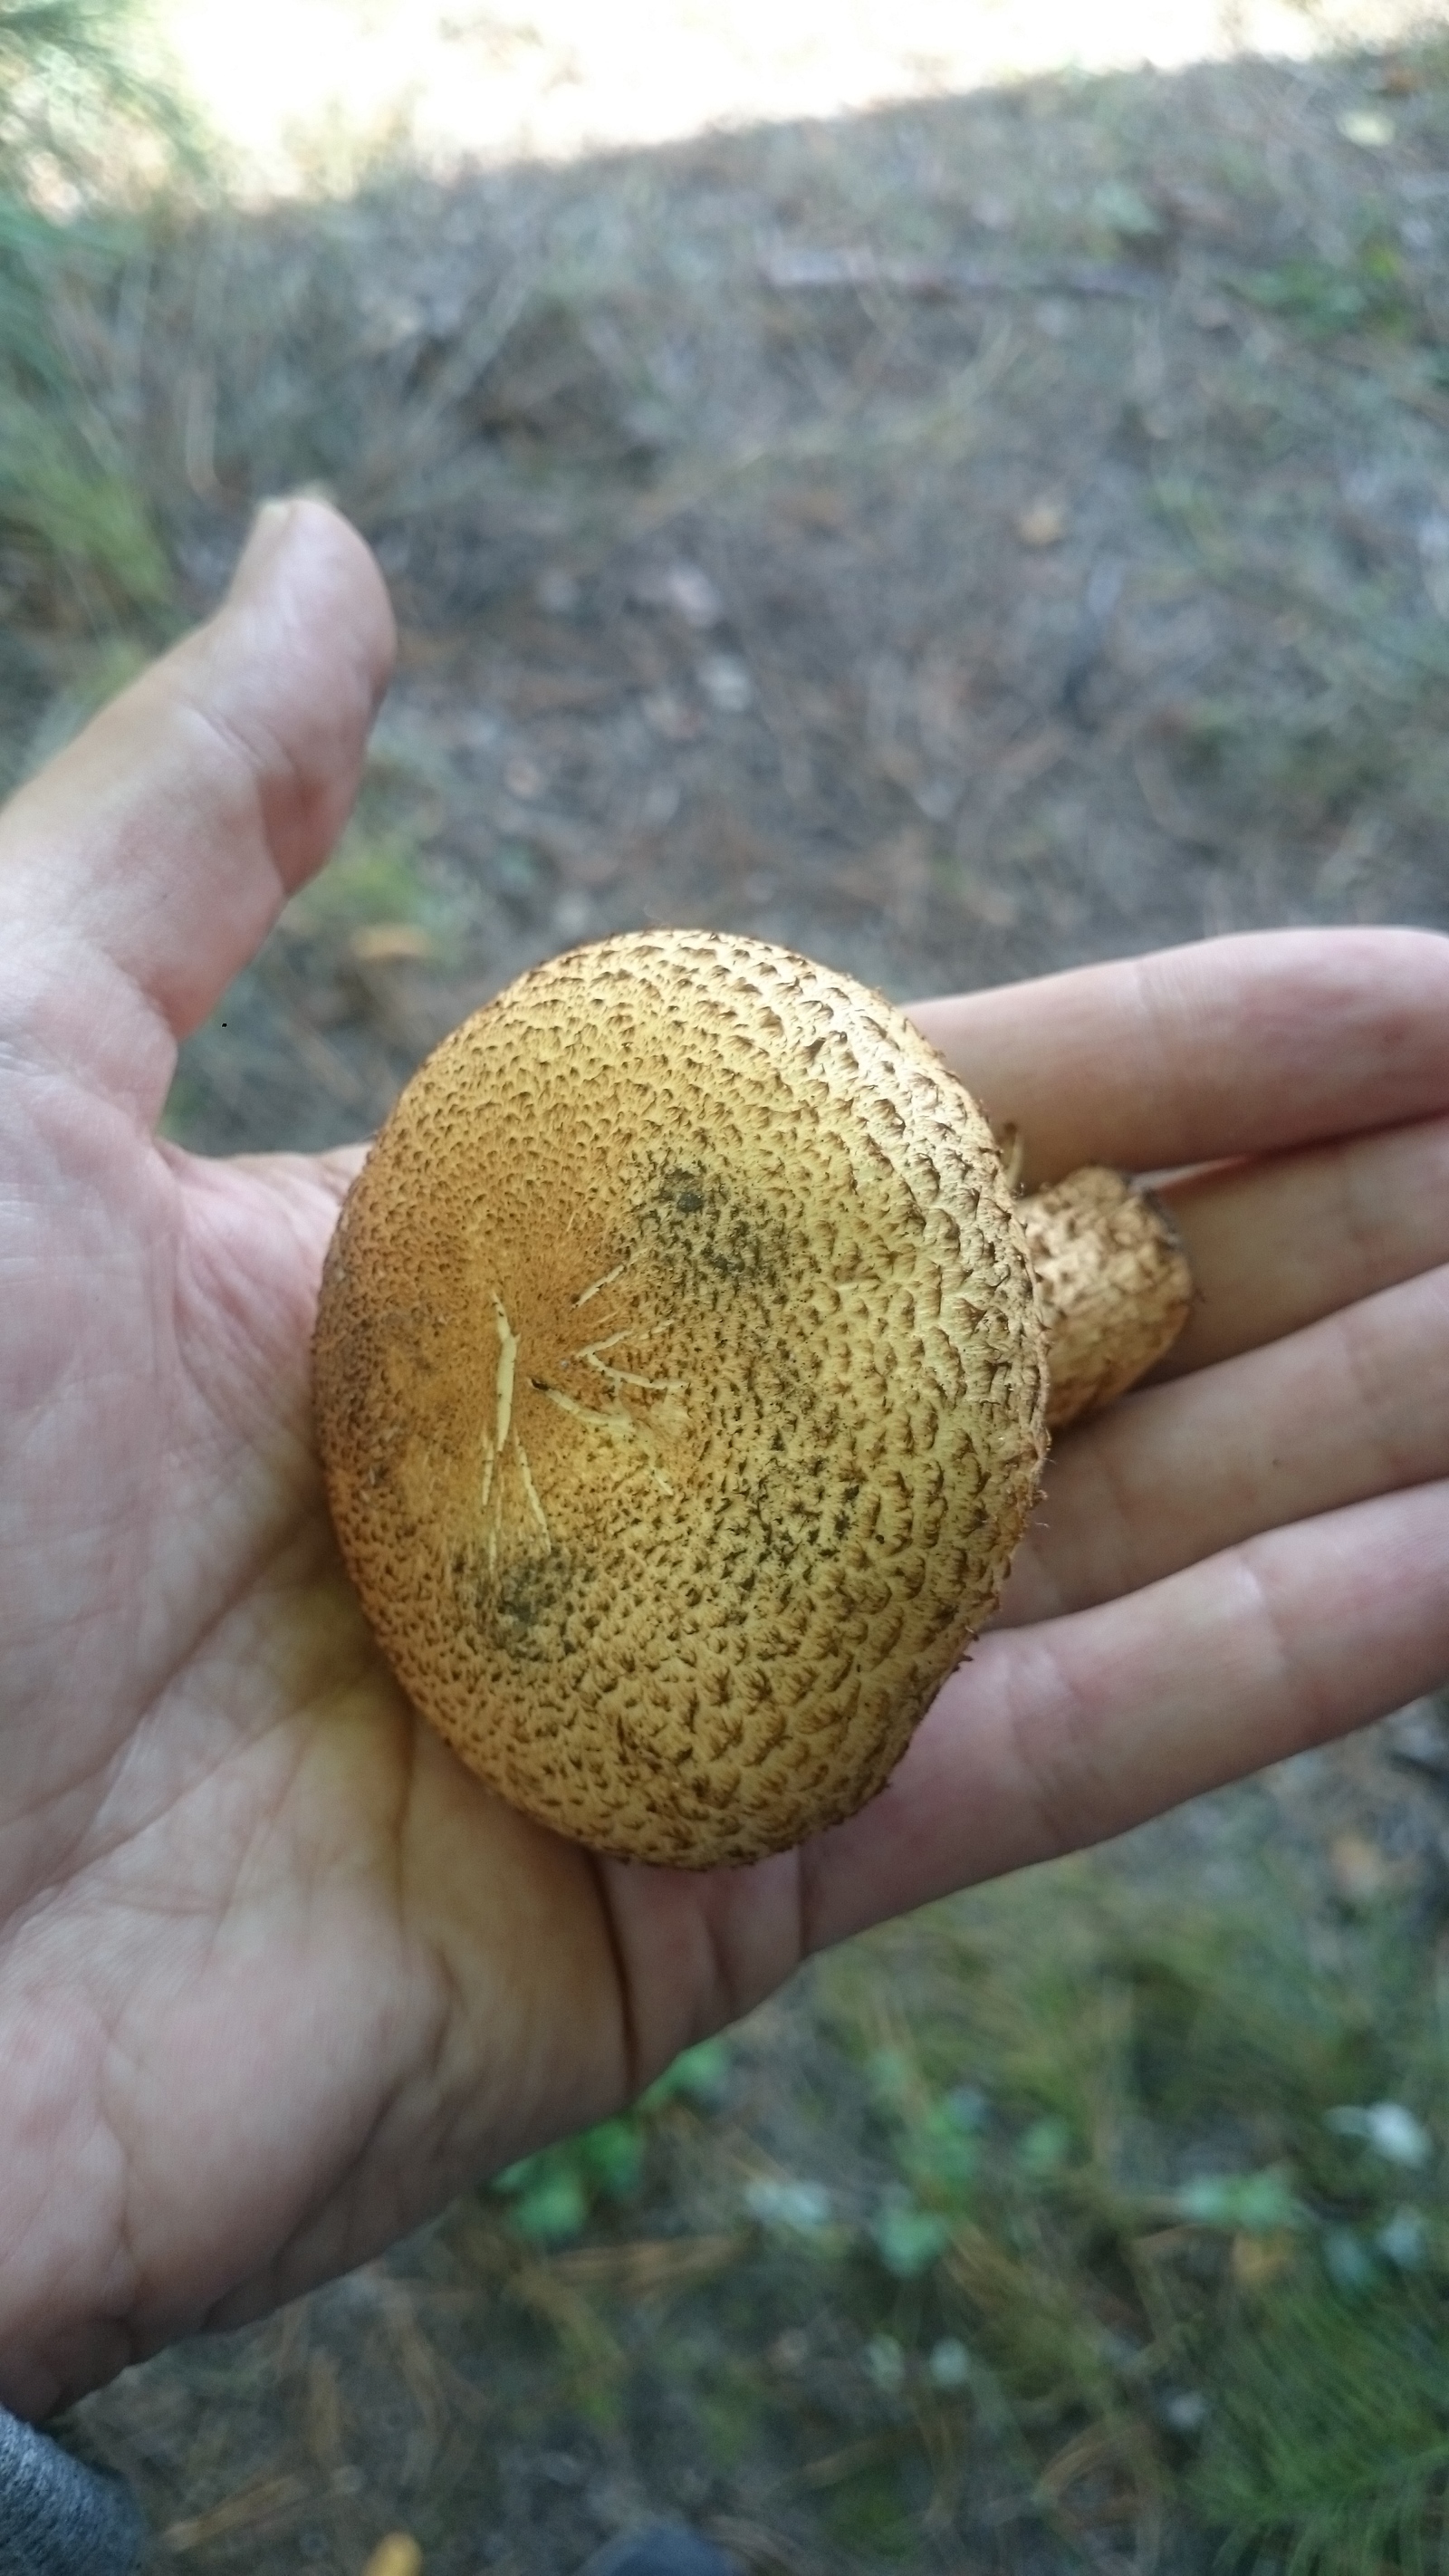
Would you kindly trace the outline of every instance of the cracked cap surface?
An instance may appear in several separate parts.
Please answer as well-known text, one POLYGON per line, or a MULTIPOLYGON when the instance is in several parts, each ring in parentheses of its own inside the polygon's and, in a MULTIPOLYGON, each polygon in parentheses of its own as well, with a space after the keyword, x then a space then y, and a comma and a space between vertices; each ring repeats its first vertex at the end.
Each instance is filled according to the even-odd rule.
POLYGON ((403 1092, 347 1202, 327 1263, 314 1349, 317 1417, 332 1509, 346 1560, 378 1639, 416 1705, 485 1781, 540 1822, 602 1851, 690 1868, 753 1860, 844 1819, 882 1787, 929 1702, 993 1607, 1038 1485, 1044 1373, 1026 1254, 987 1124, 939 1057, 890 1004, 848 979, 760 942, 693 931, 623 936, 543 964, 445 1039, 403 1092))

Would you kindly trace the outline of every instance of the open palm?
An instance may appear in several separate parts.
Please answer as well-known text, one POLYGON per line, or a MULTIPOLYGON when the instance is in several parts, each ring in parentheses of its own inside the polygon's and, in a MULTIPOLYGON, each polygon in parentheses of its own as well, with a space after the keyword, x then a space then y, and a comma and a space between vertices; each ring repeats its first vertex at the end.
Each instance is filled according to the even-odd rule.
POLYGON ((418 1722, 373 1646, 333 1547, 311 1439, 307 1352, 321 1259, 355 1155, 204 1163, 153 1139, 179 1036, 197 1023, 331 844, 348 807, 392 639, 382 586, 360 542, 317 503, 265 513, 224 611, 104 715, 0 820, 0 2400, 36 2415, 199 2322, 235 2321, 374 2251, 471 2178, 617 2105, 680 2047, 769 1991, 809 1948, 959 1883, 1114 1831, 1174 1799, 1392 1706, 1449 1670, 1449 972, 1449 945, 1417 934, 1317 934, 1230 943, 920 1010, 993 1115, 1021 1127, 1040 1178, 1090 1157, 1142 1168, 1212 1165, 1177 1187, 1205 1298, 1170 1377, 1064 1443, 997 1627, 943 1694, 891 1788, 862 1816, 797 1856, 698 1879, 598 1863, 501 1807, 418 1722))

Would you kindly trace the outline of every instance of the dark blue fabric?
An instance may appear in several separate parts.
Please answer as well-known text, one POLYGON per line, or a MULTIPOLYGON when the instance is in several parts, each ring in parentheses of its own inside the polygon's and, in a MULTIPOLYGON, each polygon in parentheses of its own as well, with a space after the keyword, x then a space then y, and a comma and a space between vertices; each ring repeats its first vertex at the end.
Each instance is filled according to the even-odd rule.
POLYGON ((589 2560, 582 2576, 738 2576, 737 2562, 707 2541, 675 2525, 655 2525, 610 2543, 589 2560))
POLYGON ((0 2576, 132 2576, 140 2563, 145 2540, 139 2512, 123 2485, 75 2461, 56 2444, 0 2409, 0 2576))

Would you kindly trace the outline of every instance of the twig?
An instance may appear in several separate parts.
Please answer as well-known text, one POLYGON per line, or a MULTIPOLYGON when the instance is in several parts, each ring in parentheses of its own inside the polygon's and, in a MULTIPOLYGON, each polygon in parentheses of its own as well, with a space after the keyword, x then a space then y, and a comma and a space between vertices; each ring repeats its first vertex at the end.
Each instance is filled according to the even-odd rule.
POLYGON ((306 2502, 307 2490, 300 2476, 293 2474, 261 2479, 203 2514, 174 2522, 161 2532, 161 2545, 178 2556, 243 2530, 250 2530, 297 2509, 306 2502))
POLYGON ((1162 772, 1145 744, 1138 742, 1131 754, 1132 768, 1141 796, 1153 821, 1167 837, 1184 846, 1217 855, 1222 847, 1223 834, 1199 822, 1183 803, 1169 778, 1162 772))

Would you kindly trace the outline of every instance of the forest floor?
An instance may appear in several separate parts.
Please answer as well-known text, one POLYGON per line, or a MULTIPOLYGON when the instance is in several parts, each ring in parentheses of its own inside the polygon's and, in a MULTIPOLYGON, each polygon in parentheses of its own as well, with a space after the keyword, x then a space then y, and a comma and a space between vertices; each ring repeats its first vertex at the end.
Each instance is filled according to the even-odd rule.
MULTIPOLYGON (((1027 976, 1082 959, 1281 923, 1449 921, 1449 48, 1034 81, 857 115, 443 179, 394 163, 344 198, 160 220, 70 328, 94 404, 163 537, 180 614, 214 600, 260 494, 313 481, 333 491, 378 547, 402 624, 401 664, 346 843, 184 1052, 167 1121, 196 1148, 314 1147, 369 1129, 441 1031, 551 949, 646 922, 705 922, 794 944, 903 997, 1027 976)), ((80 2410, 80 2438, 134 2476, 156 2526, 155 2566, 356 2576, 385 2530, 413 2532, 430 2576, 560 2576, 648 2510, 705 2524, 756 2570, 1205 2569, 1220 2553, 1303 2575, 1414 2564, 1445 2545, 1449 2438, 1445 1718, 1427 1702, 1352 1747, 1301 1761, 1096 1856, 939 1907, 828 1960, 629 2120, 455 2209, 395 2255, 247 2333, 152 2362, 80 2410)), ((24 597, 4 644, 0 728, 12 771, 64 737, 142 646, 27 622, 24 597)))

